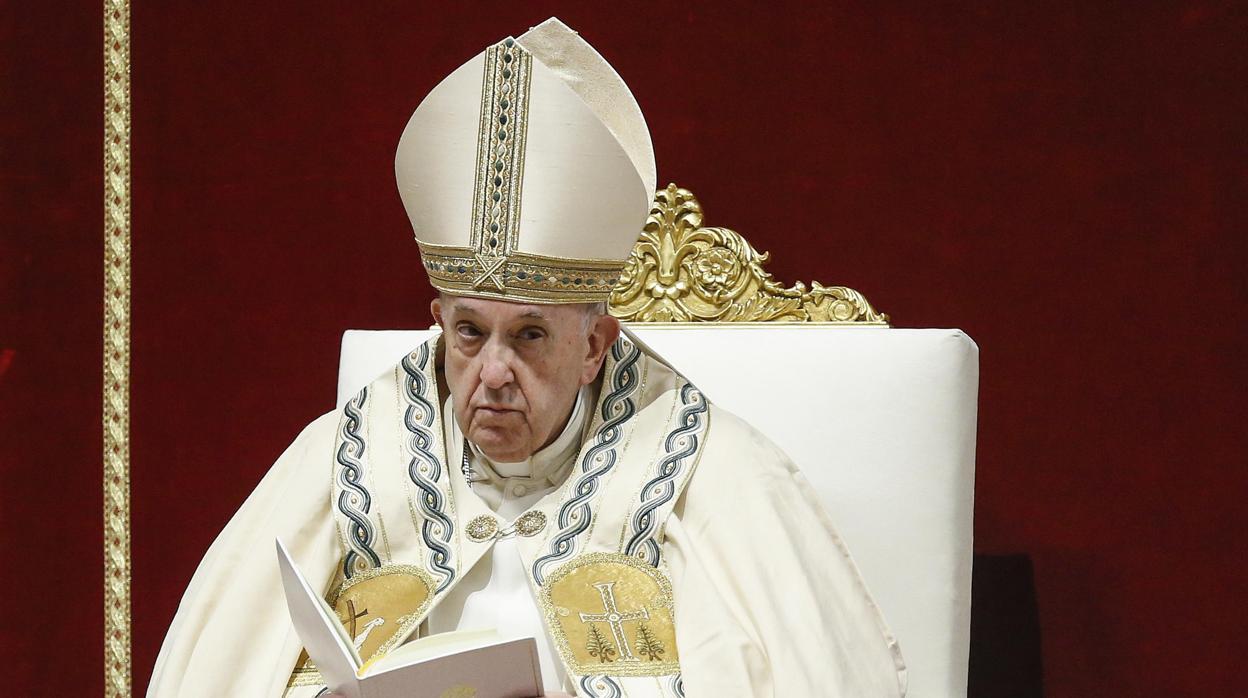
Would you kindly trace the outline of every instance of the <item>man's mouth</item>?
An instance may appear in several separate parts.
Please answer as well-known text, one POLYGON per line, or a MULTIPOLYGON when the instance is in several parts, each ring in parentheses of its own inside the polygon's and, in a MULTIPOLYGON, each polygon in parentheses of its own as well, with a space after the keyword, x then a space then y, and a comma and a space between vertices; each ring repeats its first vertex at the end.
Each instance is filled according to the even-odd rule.
POLYGON ((475 408, 477 412, 485 416, 499 416, 513 412, 518 412, 518 410, 501 406, 479 406, 475 408))

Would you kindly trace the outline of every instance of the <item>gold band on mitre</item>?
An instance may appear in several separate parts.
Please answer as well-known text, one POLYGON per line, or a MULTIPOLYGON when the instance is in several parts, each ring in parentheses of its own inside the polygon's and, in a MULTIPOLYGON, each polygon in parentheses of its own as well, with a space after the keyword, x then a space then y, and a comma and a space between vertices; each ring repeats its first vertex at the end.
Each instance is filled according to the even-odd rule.
POLYGON ((452 294, 535 303, 587 303, 607 300, 644 225, 654 185, 653 151, 641 112, 621 79, 599 54, 558 20, 551 19, 516 39, 508 38, 493 45, 448 76, 420 104, 404 132, 396 157, 396 176, 430 282, 438 290, 452 294))
POLYGON ((619 279, 624 263, 611 260, 583 260, 554 258, 520 252, 494 258, 483 257, 472 249, 419 243, 423 265, 431 283, 437 290, 456 295, 552 304, 606 302, 619 279))

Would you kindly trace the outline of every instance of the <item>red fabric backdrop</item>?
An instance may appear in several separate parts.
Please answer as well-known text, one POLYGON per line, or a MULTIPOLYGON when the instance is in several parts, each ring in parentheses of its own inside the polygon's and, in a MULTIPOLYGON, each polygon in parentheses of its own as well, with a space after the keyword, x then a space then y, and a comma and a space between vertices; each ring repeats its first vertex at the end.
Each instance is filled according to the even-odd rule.
MULTIPOLYGON (((134 175, 133 432, 134 678, 141 693, 178 599, 206 546, 301 425, 332 407, 338 336, 344 328, 424 327, 429 296, 392 179, 393 148, 409 114, 435 82, 486 44, 557 13, 596 45, 632 86, 653 130, 661 182, 675 181, 700 196, 710 224, 731 226, 774 255, 777 278, 851 285, 904 326, 963 327, 981 346, 982 374, 975 550, 1031 556, 1047 695, 1229 695, 1237 692, 1245 642, 1236 608, 1243 585, 1245 318, 1245 145, 1248 13, 1242 4, 1191 1, 1030 6, 705 3, 410 3, 351 9, 340 3, 135 3, 133 18, 134 175)), ((0 527, 9 590, 1 602, 4 662, 23 695, 94 695, 102 691, 100 510, 101 29, 97 5, 5 7, 0 22, 0 153, 0 455, 4 480, 0 527)))

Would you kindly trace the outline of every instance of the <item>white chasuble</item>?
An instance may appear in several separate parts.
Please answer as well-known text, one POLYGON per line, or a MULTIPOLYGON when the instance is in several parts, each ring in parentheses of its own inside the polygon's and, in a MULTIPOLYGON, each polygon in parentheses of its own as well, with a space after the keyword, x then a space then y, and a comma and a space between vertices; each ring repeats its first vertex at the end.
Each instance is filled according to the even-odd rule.
POLYGON ((625 336, 610 351, 583 438, 560 484, 521 511, 487 503, 473 491, 472 457, 444 420, 436 383, 436 337, 355 396, 340 414, 315 421, 278 462, 210 549, 186 593, 157 662, 149 696, 315 695, 320 687, 314 668, 306 665, 286 611, 271 545, 280 534, 312 583, 319 581, 366 660, 416 635, 421 627, 445 631, 448 617, 472 623, 473 586, 514 594, 517 578, 526 580, 529 596, 510 596, 534 605, 544 625, 544 638, 576 695, 598 697, 824 696, 851 698, 904 695, 905 671, 897 645, 813 492, 786 457, 748 425, 709 404, 696 387, 625 336), (487 579, 472 569, 498 542, 487 579))
MULTIPOLYGON (((499 532, 506 531, 463 578, 430 613, 420 631, 422 635, 458 630, 494 628, 503 636, 532 637, 536 638, 544 685, 547 690, 573 691, 557 653, 546 635, 544 622, 517 547, 517 520, 540 500, 566 480, 590 423, 597 393, 592 386, 584 386, 579 393, 565 428, 551 444, 521 463, 495 463, 471 444, 468 453, 473 493, 481 497, 504 524, 499 532)), ((468 443, 453 419, 444 419, 444 441, 453 448, 468 443)), ((450 399, 444 403, 443 415, 453 414, 450 399)), ((452 454, 452 460, 462 460, 463 454, 452 454)))

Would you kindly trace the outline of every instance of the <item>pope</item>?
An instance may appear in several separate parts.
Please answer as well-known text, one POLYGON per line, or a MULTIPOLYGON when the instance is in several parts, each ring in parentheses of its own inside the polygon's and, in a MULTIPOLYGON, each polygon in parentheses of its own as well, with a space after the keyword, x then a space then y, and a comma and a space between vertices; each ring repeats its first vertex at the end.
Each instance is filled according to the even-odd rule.
POLYGON ((329 692, 294 632, 284 601, 272 544, 280 536, 313 585, 319 584, 366 660, 413 638, 482 626, 537 638, 547 695, 645 698, 763 696, 897 697, 905 693, 905 671, 899 649, 823 509, 795 466, 765 437, 715 404, 609 315, 606 303, 650 210, 656 179, 650 134, 631 92, 607 62, 577 34, 555 19, 492 45, 447 76, 419 105, 403 132, 396 158, 397 183, 420 249, 422 268, 439 295, 430 308, 441 330, 333 412, 313 421, 283 454, 209 549, 188 588, 157 660, 148 696, 317 696, 329 692))

